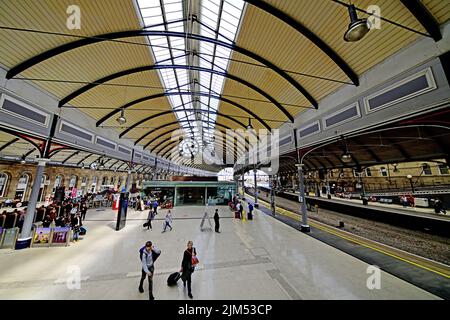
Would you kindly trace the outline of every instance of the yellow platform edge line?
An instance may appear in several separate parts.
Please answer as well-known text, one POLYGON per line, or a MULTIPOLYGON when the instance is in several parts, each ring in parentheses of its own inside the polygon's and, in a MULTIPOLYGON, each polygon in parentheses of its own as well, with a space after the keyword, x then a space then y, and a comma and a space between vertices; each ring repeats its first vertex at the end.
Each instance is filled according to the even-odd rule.
MULTIPOLYGON (((450 275, 419 264, 403 258, 396 255, 375 247, 369 245, 354 239, 348 237, 338 233, 331 229, 327 227, 321 226, 314 222, 310 223, 316 228, 334 235, 344 239, 358 244, 373 250, 384 254, 418 267, 437 274, 450 279, 450 275)), ((291 215, 300 216, 291 211, 283 208, 276 207, 276 211, 283 215, 291 217, 291 215), (287 212, 287 214, 282 212, 287 212)), ((266 208, 270 208, 268 205, 269 203, 263 200, 259 199, 258 198, 258 202, 264 203, 266 208)), ((370 241, 370 239, 367 240, 370 241)), ((293 219, 296 220, 298 219, 293 219)))

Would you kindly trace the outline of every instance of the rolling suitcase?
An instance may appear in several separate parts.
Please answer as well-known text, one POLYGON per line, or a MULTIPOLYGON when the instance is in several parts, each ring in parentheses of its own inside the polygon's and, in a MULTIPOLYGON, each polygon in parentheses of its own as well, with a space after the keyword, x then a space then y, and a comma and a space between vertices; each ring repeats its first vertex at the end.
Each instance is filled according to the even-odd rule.
POLYGON ((86 235, 86 231, 87 232, 85 228, 84 227, 80 227, 79 235, 86 235))
POLYGON ((172 286, 176 285, 178 280, 180 279, 181 275, 179 272, 171 273, 167 280, 167 284, 168 286, 172 286))
POLYGON ((235 217, 236 219, 240 219, 240 212, 239 211, 235 211, 235 217))

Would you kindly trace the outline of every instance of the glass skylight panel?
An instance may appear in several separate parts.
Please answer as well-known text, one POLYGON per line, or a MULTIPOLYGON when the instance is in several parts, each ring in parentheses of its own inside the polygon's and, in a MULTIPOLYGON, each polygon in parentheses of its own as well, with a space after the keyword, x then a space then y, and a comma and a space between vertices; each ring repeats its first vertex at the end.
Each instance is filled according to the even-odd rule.
POLYGON ((155 6, 159 7, 160 3, 159 4, 159 0, 138 0, 139 8, 140 6, 141 10, 149 7, 155 7, 155 6))
MULTIPOLYGON (((170 95, 168 97, 176 116, 184 130, 191 136, 195 132, 195 137, 202 145, 204 140, 212 141, 214 124, 218 115, 207 111, 215 112, 219 109, 220 100, 206 96, 170 95), (201 111, 199 120, 196 112, 184 110, 192 110, 197 107, 201 111), (199 101, 194 104, 193 100, 199 101)), ((200 35, 210 38, 232 43, 235 39, 244 4, 244 0, 200 0, 200 35)), ((185 16, 182 0, 137 0, 145 26, 150 30, 165 30, 175 32, 185 32, 184 23, 179 21, 185 16), (156 27, 150 26, 160 24, 156 27)), ((194 90, 220 96, 225 81, 224 77, 207 72, 194 72, 187 69, 159 69, 164 88, 169 93, 191 91, 192 87, 193 75, 199 75, 199 86, 194 90)), ((185 51, 186 47, 186 38, 157 36, 155 37, 148 37, 156 64, 171 65, 188 65, 188 56, 185 51)), ((200 56, 198 67, 226 72, 231 54, 231 50, 208 42, 199 41, 200 56)))

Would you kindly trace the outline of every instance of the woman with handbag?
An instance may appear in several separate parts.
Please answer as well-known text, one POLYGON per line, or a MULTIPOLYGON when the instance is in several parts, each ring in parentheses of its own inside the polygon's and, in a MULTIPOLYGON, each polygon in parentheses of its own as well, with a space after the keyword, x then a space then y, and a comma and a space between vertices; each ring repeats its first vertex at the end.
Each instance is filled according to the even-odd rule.
POLYGON ((191 299, 193 298, 191 288, 191 276, 195 269, 195 267, 198 263, 197 253, 195 248, 193 247, 193 243, 192 241, 188 241, 187 245, 187 249, 185 250, 183 254, 183 258, 180 272, 182 273, 181 278, 183 282, 184 286, 186 286, 186 282, 187 282, 188 290, 188 295, 191 299))

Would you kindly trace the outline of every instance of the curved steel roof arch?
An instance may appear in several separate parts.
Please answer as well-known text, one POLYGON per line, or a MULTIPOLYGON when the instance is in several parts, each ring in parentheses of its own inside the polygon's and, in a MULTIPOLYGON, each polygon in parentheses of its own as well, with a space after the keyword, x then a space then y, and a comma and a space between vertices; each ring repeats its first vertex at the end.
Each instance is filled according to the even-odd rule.
POLYGON ((58 107, 61 107, 78 96, 101 84, 118 78, 123 76, 146 71, 165 69, 183 69, 210 73, 234 80, 251 89, 263 96, 271 102, 293 123, 295 118, 275 99, 267 93, 255 85, 245 80, 234 75, 216 70, 195 66, 173 65, 149 65, 125 70, 115 73, 94 81, 71 93, 59 101, 58 107))
POLYGON ((6 79, 10 79, 31 67, 41 62, 65 52, 88 45, 113 39, 141 36, 159 36, 185 38, 212 43, 240 53, 257 61, 271 69, 286 80, 294 87, 317 109, 319 104, 306 89, 286 72, 261 56, 249 50, 236 45, 221 41, 217 39, 210 38, 190 33, 169 31, 147 30, 131 30, 111 33, 80 39, 51 49, 37 55, 27 60, 12 68, 7 72, 6 79))
MULTIPOLYGON (((178 121, 174 121, 174 122, 164 124, 156 128, 155 128, 148 132, 140 138, 139 137, 138 142, 140 141, 150 134, 167 127, 179 123, 178 121)), ((226 129, 230 129, 230 128, 226 126, 219 123, 215 123, 217 126, 222 127, 226 129)), ((243 137, 247 143, 248 144, 250 144, 247 138, 248 137, 243 137)), ((244 145, 244 148, 247 152, 248 150, 248 145, 244 145)), ((144 150, 148 145, 147 143, 144 147, 144 150)), ((241 134, 237 134, 241 137, 243 136, 241 134)), ((236 141, 241 142, 241 146, 242 144, 243 143, 239 140, 236 141)), ((189 120, 183 120, 186 122, 189 120)))
MULTIPOLYGON (((185 162, 190 160, 188 158, 184 158, 178 154, 177 154, 172 158, 169 160, 171 161, 178 164, 179 165, 187 165, 185 162)), ((235 149, 233 152, 234 159, 237 159, 237 153, 235 149)), ((225 162, 221 165, 227 166, 226 161, 223 161, 225 162)), ((224 160, 226 160, 225 158, 224 160)))
MULTIPOLYGON (((168 144, 160 150, 158 151, 161 152, 167 148, 168 148, 161 156, 161 157, 165 157, 167 154, 168 153, 173 150, 172 148, 174 143, 178 142, 176 141, 172 141, 172 142, 168 144)), ((235 157, 236 160, 237 158, 237 154, 236 150, 233 150, 233 154, 235 157)), ((189 160, 190 159, 184 158, 185 160, 189 160)), ((176 155, 179 156, 179 154, 176 155)), ((180 157, 181 159, 183 158, 181 157, 180 157)), ((168 159, 167 157, 166 159, 168 159)))
POLYGON ((167 123, 155 128, 154 128, 136 140, 134 145, 136 145, 142 140, 153 133, 164 128, 172 125, 179 124, 178 120, 173 122, 167 123))
MULTIPOLYGON (((230 127, 220 124, 210 121, 203 121, 201 122, 210 124, 213 123, 219 126, 224 128, 225 129, 231 129, 230 127)), ((242 135, 238 133, 237 135, 238 135, 246 140, 247 143, 249 144, 247 137, 243 136, 242 135)), ((176 123, 182 122, 180 123, 192 122, 189 120, 182 120, 176 123)), ((149 151, 152 152, 159 146, 156 146, 149 151)), ((245 145, 245 150, 248 151, 248 147, 246 146, 245 145)), ((145 147, 144 148, 145 150, 145 147)))
MULTIPOLYGON (((175 121, 170 123, 164 124, 156 128, 154 128, 145 134, 136 141, 135 145, 149 135, 168 126, 174 125, 175 124, 179 124, 179 121, 175 121)), ((219 123, 215 123, 215 125, 222 127, 226 129, 232 129, 228 127, 219 123)), ((244 137, 247 143, 249 143, 248 139, 245 137, 244 137)), ((188 120, 183 120, 180 122, 188 122, 188 120)), ((248 150, 248 148, 246 145, 245 149, 248 150)), ((243 136, 239 134, 238 134, 241 138, 243 136)), ((145 147, 144 148, 145 150, 145 147)))
MULTIPOLYGON (((172 129, 168 129, 170 130, 156 137, 150 141, 143 147, 144 149, 153 142, 162 136, 163 136, 168 133, 173 132, 173 130, 172 129)), ((232 130, 232 128, 226 127, 216 122, 214 123, 217 124, 222 127, 225 127, 227 129, 232 130)), ((237 121, 236 122, 245 127, 245 125, 237 121)), ((235 120, 231 116, 230 119, 235 120)), ((222 132, 222 131, 220 132, 225 133, 227 132, 222 132)))
POLYGON ((96 124, 97 127, 107 120, 115 114, 119 112, 123 109, 126 109, 136 104, 146 101, 166 96, 177 95, 189 95, 204 96, 214 98, 225 102, 230 104, 237 108, 246 112, 252 116, 257 120, 265 127, 270 131, 271 127, 262 119, 254 113, 246 108, 240 104, 227 98, 206 93, 200 92, 190 92, 184 91, 186 92, 180 91, 182 92, 165 92, 148 96, 143 97, 130 102, 122 106, 117 108, 106 115, 99 120, 96 124))
POLYGON ((355 71, 351 68, 347 62, 338 54, 325 42, 318 36, 313 32, 302 24, 284 12, 276 8, 264 1, 260 0, 243 0, 246 2, 259 9, 264 11, 269 14, 277 18, 281 21, 293 28, 299 33, 304 36, 313 43, 333 61, 348 77, 352 81, 355 86, 359 86, 359 78, 355 71))
MULTIPOLYGON (((241 143, 240 144, 236 143, 237 144, 233 144, 233 150, 234 149, 236 149, 242 152, 248 151, 248 146, 246 146, 241 143), (235 148, 234 147, 235 145, 237 147, 235 148)), ((161 138, 166 135, 172 132, 170 131, 162 134, 155 138, 155 140, 161 138)), ((151 153, 152 151, 166 143, 164 142, 156 146, 151 150, 150 151, 151 153)), ((183 137, 184 134, 182 133, 174 136, 173 138, 177 138, 183 137)), ((173 142, 177 142, 179 141, 171 140, 165 141, 167 142, 169 141, 173 142)), ((163 147, 163 148, 158 151, 162 151, 165 147, 163 147)), ((170 144, 166 144, 167 147, 170 144)), ((221 131, 219 131, 223 133, 225 132, 221 131)), ((222 142, 222 146, 224 145, 222 142)), ((240 142, 239 140, 236 141, 240 142)), ((221 140, 224 141, 226 140, 221 140)))
MULTIPOLYGON (((233 140, 233 150, 235 146, 240 152, 245 153, 245 151, 248 151, 248 146, 243 144, 242 143, 240 140, 237 140, 235 144, 233 140)), ((155 153, 162 151, 163 148, 166 148, 164 147, 162 148, 158 151, 154 151, 159 147, 160 147, 164 145, 166 146, 170 144, 166 144, 166 142, 170 141, 173 142, 178 142, 178 138, 184 137, 183 136, 183 134, 180 134, 175 136, 176 139, 177 137, 177 141, 171 140, 166 141, 156 146, 152 149, 150 151, 155 153)), ((161 135, 162 136, 166 135, 171 132, 167 132, 161 135)), ((227 141, 223 139, 223 136, 221 142, 223 142, 227 141)), ((222 147, 224 144, 225 143, 222 143, 222 147)))
MULTIPOLYGON (((126 134, 138 126, 148 121, 156 118, 162 116, 179 111, 188 112, 199 112, 200 110, 195 109, 182 109, 178 110, 169 110, 158 113, 145 118, 137 122, 119 134, 119 138, 121 138, 126 134)), ((203 112, 207 112, 211 114, 216 114, 223 117, 233 121, 246 129, 246 125, 229 115, 223 114, 219 112, 215 111, 210 111, 202 110, 201 111, 203 112)))

